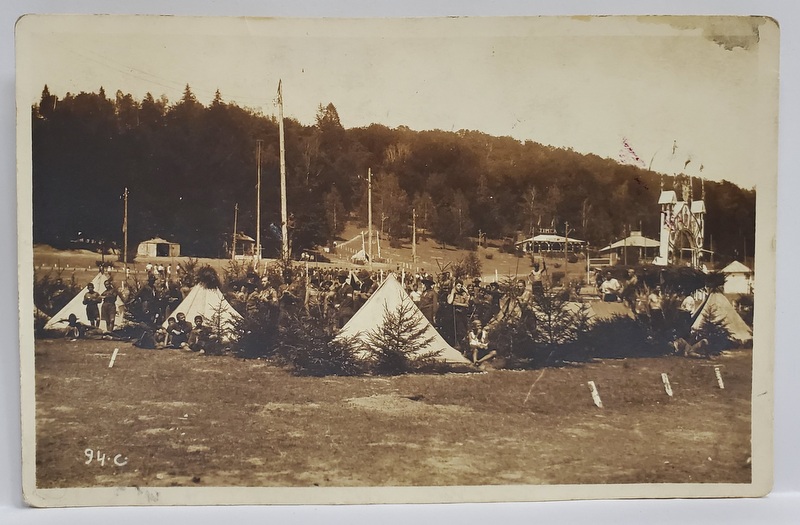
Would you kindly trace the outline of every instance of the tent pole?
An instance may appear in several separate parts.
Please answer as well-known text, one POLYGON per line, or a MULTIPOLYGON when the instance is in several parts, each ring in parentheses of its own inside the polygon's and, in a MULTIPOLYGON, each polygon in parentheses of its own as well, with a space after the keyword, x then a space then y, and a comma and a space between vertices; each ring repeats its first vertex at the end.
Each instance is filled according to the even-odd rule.
POLYGON ((371 172, 371 168, 368 168, 368 249, 369 265, 371 270, 373 264, 372 259, 372 192, 372 186, 371 181, 372 177, 371 172))
POLYGON ((232 246, 231 253, 231 260, 235 260, 236 240, 236 235, 238 224, 238 203, 235 203, 234 225, 233 230, 232 246))
POLYGON ((258 139, 257 142, 257 204, 256 212, 257 210, 256 223, 256 254, 255 252, 256 261, 260 261, 261 251, 262 253, 260 240, 261 230, 261 154, 262 140, 258 139))
POLYGON ((288 261, 290 257, 289 249, 288 228, 287 199, 285 153, 284 124, 282 89, 282 81, 279 80, 278 91, 279 127, 280 160, 281 206, 282 230, 282 257, 284 261, 288 261))
POLYGON ((128 238, 128 189, 126 186, 124 193, 124 208, 123 231, 124 236, 123 241, 123 262, 126 266, 127 264, 128 238))

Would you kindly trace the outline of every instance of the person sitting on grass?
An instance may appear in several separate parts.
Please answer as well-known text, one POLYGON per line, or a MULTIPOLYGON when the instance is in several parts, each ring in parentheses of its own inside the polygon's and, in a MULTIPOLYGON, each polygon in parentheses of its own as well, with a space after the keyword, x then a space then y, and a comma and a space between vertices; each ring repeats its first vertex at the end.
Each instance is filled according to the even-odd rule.
POLYGON ((168 346, 171 348, 188 348, 188 338, 192 331, 192 325, 187 321, 184 313, 181 312, 177 314, 175 323, 168 327, 168 336, 169 342, 168 346))
POLYGON ((693 358, 706 358, 710 357, 710 349, 708 340, 704 338, 693 344, 682 338, 677 338, 672 344, 675 350, 675 355, 693 358))
MULTIPOLYGON (((160 326, 153 332, 154 348, 158 349, 162 349, 167 346, 168 330, 161 326, 160 326)), ((170 317, 168 322, 173 325, 175 321, 174 317, 170 317)))
POLYGON ((156 331, 155 336, 157 346, 160 342, 163 346, 161 348, 167 347, 171 347, 171 333, 175 327, 176 321, 175 317, 170 316, 167 320, 167 327, 165 328, 161 327, 160 329, 156 331))
POLYGON ((86 332, 89 327, 78 320, 78 319, 75 313, 69 315, 67 320, 68 326, 66 336, 68 338, 72 341, 85 338, 86 332))
POLYGON ((478 319, 472 322, 472 327, 467 336, 469 346, 472 352, 472 362, 476 367, 481 368, 484 362, 496 356, 496 351, 489 349, 487 331, 482 328, 482 324, 478 319))
POLYGON ((214 353, 217 336, 211 333, 211 328, 204 324, 204 317, 198 314, 194 319, 195 325, 189 335, 187 343, 189 348, 193 351, 201 353, 214 353))

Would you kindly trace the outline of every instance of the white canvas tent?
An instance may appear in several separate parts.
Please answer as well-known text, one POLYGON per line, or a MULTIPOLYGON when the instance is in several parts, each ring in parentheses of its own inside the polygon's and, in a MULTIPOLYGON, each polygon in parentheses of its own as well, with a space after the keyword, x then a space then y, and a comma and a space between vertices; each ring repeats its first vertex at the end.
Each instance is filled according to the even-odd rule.
POLYGON ((370 332, 381 326, 385 311, 395 312, 402 303, 410 305, 412 314, 419 319, 419 323, 426 325, 425 337, 433 338, 427 347, 419 352, 426 353, 432 351, 439 351, 440 353, 437 359, 449 363, 468 364, 469 362, 459 351, 449 345, 436 330, 416 306, 393 274, 389 274, 384 281, 340 331, 336 338, 352 337, 360 342, 365 343, 370 332))
POLYGON ((712 293, 709 298, 703 310, 692 325, 692 329, 696 330, 700 329, 704 321, 705 312, 712 312, 715 320, 725 319, 726 323, 726 327, 731 331, 732 338, 743 343, 750 342, 753 338, 751 328, 744 321, 727 298, 721 293, 712 293))
POLYGON ((592 301, 588 303, 583 303, 571 301, 565 304, 565 309, 568 311, 577 319, 581 316, 585 316, 587 323, 590 324, 601 321, 606 321, 618 317, 623 317, 634 318, 633 312, 627 305, 623 303, 596 301, 592 301))
POLYGON ((369 262, 369 256, 365 252, 363 248, 350 257, 351 262, 358 264, 364 264, 369 262))
MULTIPOLYGON (((236 321, 241 319, 242 317, 225 298, 219 288, 206 288, 201 284, 197 284, 191 290, 186 297, 171 314, 173 318, 179 313, 184 313, 187 321, 194 325, 194 318, 199 315, 204 318, 204 324, 223 331, 223 340, 229 340, 231 331, 236 321)), ((167 327, 169 322, 165 320, 162 326, 167 327)))
POLYGON ((751 286, 752 282, 752 270, 740 262, 734 261, 720 271, 725 275, 724 293, 731 294, 749 294, 752 290, 751 286))
MULTIPOLYGON (((88 283, 73 299, 51 318, 45 326, 45 329, 54 329, 67 328, 68 324, 67 320, 70 314, 75 314, 79 322, 86 325, 90 325, 86 312, 86 307, 83 303, 84 297, 88 290, 88 283)), ((124 317, 124 304, 121 298, 117 297, 116 305, 117 311, 114 328, 120 327, 126 324, 124 317)), ((99 273, 90 281, 94 286, 95 291, 102 293, 105 289, 104 283, 111 277, 103 273, 99 273)), ((106 323, 101 321, 101 328, 106 323)))

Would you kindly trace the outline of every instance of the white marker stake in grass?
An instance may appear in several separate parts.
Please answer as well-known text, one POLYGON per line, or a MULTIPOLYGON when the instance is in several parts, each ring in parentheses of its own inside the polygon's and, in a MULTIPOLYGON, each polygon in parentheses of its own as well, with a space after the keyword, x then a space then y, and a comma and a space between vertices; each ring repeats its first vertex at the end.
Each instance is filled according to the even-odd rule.
POLYGON ((590 388, 593 400, 595 405, 599 408, 603 408, 602 402, 598 391, 594 381, 588 381, 588 385, 590 388))
POLYGON ((725 389, 724 384, 719 367, 714 366, 714 369, 718 384, 720 389, 725 389))
POLYGON ((666 373, 662 373, 661 375, 665 390, 668 396, 672 397, 673 395, 673 391, 667 374, 666 373))
POLYGON ((112 354, 112 356, 108 366, 108 368, 112 368, 115 362, 115 360, 118 354, 119 350, 118 348, 115 348, 112 354))

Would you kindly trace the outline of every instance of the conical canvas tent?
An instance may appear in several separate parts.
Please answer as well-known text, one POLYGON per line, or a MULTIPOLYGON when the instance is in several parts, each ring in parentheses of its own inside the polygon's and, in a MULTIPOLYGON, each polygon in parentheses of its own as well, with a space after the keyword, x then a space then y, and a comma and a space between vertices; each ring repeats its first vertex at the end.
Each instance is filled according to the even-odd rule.
POLYGON ((363 249, 361 249, 350 257, 351 262, 359 264, 363 264, 368 262, 369 258, 363 249))
MULTIPOLYGON (((51 318, 45 326, 45 329, 58 329, 67 327, 70 314, 75 314, 79 323, 90 325, 86 312, 86 307, 83 303, 84 297, 88 290, 88 283, 73 299, 51 318)), ((127 322, 124 318, 124 304, 121 298, 118 297, 116 302, 117 310, 115 321, 115 328, 123 326, 127 322)), ((105 289, 104 283, 111 277, 103 273, 99 273, 91 282, 94 286, 95 291, 102 293, 105 289)), ((105 324, 101 322, 101 327, 105 324)))
POLYGON ((736 340, 744 343, 752 341, 753 337, 751 328, 744 321, 727 298, 721 293, 712 293, 702 311, 698 316, 692 326, 693 331, 700 329, 706 316, 706 312, 711 312, 714 320, 725 320, 726 326, 731 332, 731 337, 736 340))
MULTIPOLYGON (((615 303, 599 301, 593 301, 589 303, 583 303, 571 301, 564 304, 564 309, 572 315, 577 321, 582 315, 589 325, 596 322, 610 320, 617 317, 622 317, 635 318, 632 311, 625 303, 615 303)), ((534 311, 539 315, 544 315, 544 313, 534 307, 534 311)))
POLYGON ((624 303, 615 302, 593 301, 590 305, 590 309, 589 318, 599 321, 609 320, 618 317, 625 317, 634 318, 633 311, 624 303))
MULTIPOLYGON (((207 288, 201 284, 197 284, 191 290, 186 297, 170 315, 174 317, 180 313, 184 313, 188 322, 194 324, 194 319, 197 315, 204 317, 204 324, 222 332, 222 340, 229 340, 236 321, 241 319, 242 317, 225 298, 218 288, 207 288)), ((165 328, 169 325, 167 320, 162 324, 165 328)))
POLYGON ((416 306, 393 274, 389 274, 384 281, 340 331, 336 338, 354 337, 359 342, 366 343, 369 333, 380 327, 383 321, 385 311, 394 312, 404 303, 410 305, 412 315, 419 319, 419 323, 426 326, 424 337, 433 339, 426 348, 422 349, 419 353, 439 352, 437 359, 444 362, 464 364, 469 362, 459 351, 449 345, 436 330, 416 306))

